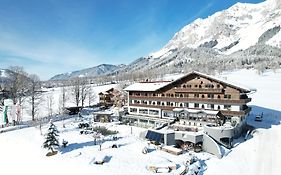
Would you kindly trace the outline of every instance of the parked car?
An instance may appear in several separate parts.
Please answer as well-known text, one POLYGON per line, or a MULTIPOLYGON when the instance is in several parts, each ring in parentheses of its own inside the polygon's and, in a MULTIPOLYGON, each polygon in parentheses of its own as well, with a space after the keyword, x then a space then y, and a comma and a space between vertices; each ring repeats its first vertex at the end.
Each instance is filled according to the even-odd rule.
POLYGON ((261 122, 263 118, 263 113, 260 115, 256 115, 255 120, 256 121, 261 122))

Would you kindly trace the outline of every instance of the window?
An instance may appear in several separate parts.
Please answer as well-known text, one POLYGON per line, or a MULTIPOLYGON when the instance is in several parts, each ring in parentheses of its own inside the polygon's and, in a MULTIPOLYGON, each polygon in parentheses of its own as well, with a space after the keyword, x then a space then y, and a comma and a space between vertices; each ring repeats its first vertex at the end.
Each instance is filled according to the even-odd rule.
POLYGON ((220 84, 217 84, 217 88, 220 88, 220 84))
POLYGON ((183 94, 180 94, 180 97, 183 98, 183 94))
POLYGON ((219 100, 221 98, 219 94, 217 97, 219 100))
POLYGON ((160 101, 157 101, 157 105, 160 105, 160 101))
POLYGON ((199 88, 202 88, 202 85, 199 85, 199 88))
POLYGON ((199 98, 199 94, 194 94, 195 99, 196 98, 199 98))
POLYGON ((224 105, 224 109, 226 109, 230 110, 231 109, 231 105, 224 105))
POLYGON ((227 94, 225 94, 224 97, 226 99, 231 99, 231 95, 227 94))
POLYGON ((214 104, 211 104, 211 109, 214 109, 214 104))
POLYGON ((183 88, 186 88, 186 85, 184 83, 183 88))
POLYGON ((218 106, 217 109, 220 110, 220 106, 218 106))
POLYGON ((166 102, 167 106, 170 106, 170 102, 166 102))
POLYGON ((139 113, 142 114, 148 114, 148 109, 139 109, 139 113))
POLYGON ((161 94, 162 97, 165 97, 165 94, 161 94))
POLYGON ((193 87, 190 85, 185 86, 188 88, 189 88, 193 87))
POLYGON ((199 86, 196 84, 195 87, 196 88, 199 86))
POLYGON ((202 98, 205 98, 204 94, 203 93, 202 98))
POLYGON ((159 115, 159 111, 157 110, 149 110, 149 114, 152 115, 159 115))
POLYGON ((166 103, 162 102, 162 106, 165 106, 165 104, 166 103))
POLYGON ((137 113, 137 108, 130 108, 130 112, 135 113, 137 113))
POLYGON ((189 107, 189 103, 185 103, 185 107, 189 107))
POLYGON ((194 104, 195 108, 198 108, 200 106, 198 105, 200 104, 196 103, 194 104))
POLYGON ((174 94, 171 94, 171 97, 174 97, 174 94))
POLYGON ((180 107, 183 107, 183 103, 180 103, 180 107))
POLYGON ((208 94, 208 98, 214 99, 212 98, 214 98, 214 94, 208 94))
POLYGON ((190 95, 186 93, 185 92, 184 97, 188 98, 189 96, 190 95))
POLYGON ((203 105, 200 107, 204 109, 206 107, 203 105))

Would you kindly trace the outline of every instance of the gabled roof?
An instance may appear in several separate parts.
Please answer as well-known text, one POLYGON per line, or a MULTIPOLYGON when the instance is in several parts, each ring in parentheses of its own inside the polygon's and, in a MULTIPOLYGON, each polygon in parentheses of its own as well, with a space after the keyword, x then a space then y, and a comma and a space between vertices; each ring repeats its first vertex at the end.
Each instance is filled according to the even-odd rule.
POLYGON ((219 78, 209 75, 196 71, 193 71, 189 73, 184 76, 183 76, 178 79, 172 82, 174 83, 189 76, 193 74, 195 74, 202 77, 213 80, 214 81, 224 84, 225 84, 231 87, 242 91, 243 92, 250 93, 248 92, 255 91, 255 89, 252 89, 243 85, 242 85, 232 82, 219 78))
POLYGON ((193 71, 173 81, 166 82, 168 81, 160 82, 143 82, 135 83, 131 85, 124 89, 124 90, 129 91, 156 91, 165 87, 168 85, 175 83, 193 74, 195 74, 201 77, 203 77, 220 83, 225 84, 231 87, 242 91, 243 92, 248 93, 252 91, 255 91, 255 89, 251 89, 242 85, 228 81, 212 76, 202 73, 195 71, 193 71))

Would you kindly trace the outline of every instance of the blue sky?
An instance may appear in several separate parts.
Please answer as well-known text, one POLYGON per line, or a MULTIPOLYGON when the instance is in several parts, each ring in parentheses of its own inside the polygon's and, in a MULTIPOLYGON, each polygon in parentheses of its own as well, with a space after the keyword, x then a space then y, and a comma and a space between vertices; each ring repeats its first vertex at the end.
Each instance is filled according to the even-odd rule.
MULTIPOLYGON (((46 80, 56 74, 92 67, 103 63, 114 64, 128 64, 141 56, 145 56, 162 48, 173 36, 178 31, 183 27, 198 18, 205 18, 216 12, 227 8, 236 3, 238 0, 125 0, 0 0, 0 68, 6 68, 12 65, 23 66, 27 72, 38 74, 42 80, 46 80)), ((240 0, 239 2, 257 3, 264 0, 240 0)))

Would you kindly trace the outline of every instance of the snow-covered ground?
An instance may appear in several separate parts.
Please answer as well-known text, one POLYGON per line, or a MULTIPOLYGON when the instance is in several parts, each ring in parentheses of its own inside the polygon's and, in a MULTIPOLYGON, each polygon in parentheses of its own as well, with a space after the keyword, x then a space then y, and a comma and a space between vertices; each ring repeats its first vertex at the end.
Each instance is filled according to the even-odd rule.
POLYGON ((262 75, 258 75, 255 70, 241 70, 229 73, 225 73, 221 76, 227 77, 227 80, 241 83, 241 84, 256 88, 257 92, 251 95, 252 100, 249 104, 252 108, 251 115, 248 119, 248 123, 258 128, 253 138, 243 143, 232 149, 232 150, 226 157, 219 159, 214 158, 206 161, 208 168, 204 173, 208 175, 238 175, 278 175, 281 171, 281 128, 281 104, 278 99, 281 99, 281 71, 280 69, 275 72, 269 71, 265 71, 262 75), (255 114, 261 114, 262 112, 264 116, 262 122, 254 121, 255 114))
MULTIPOLYGON (((155 174, 146 170, 146 166, 154 164, 161 164, 176 163, 178 171, 189 156, 188 154, 177 156, 156 149, 150 145, 150 151, 147 155, 142 153, 142 149, 147 146, 147 142, 138 139, 139 132, 143 129, 130 126, 107 124, 108 128, 119 131, 118 135, 120 138, 116 141, 105 141, 110 138, 104 138, 105 142, 101 145, 103 150, 99 151, 99 145, 95 145, 94 138, 89 135, 81 135, 73 118, 65 121, 56 123, 60 132, 60 143, 63 139, 69 141, 69 146, 65 148, 61 148, 58 154, 50 157, 46 157, 47 150, 42 148, 44 137, 41 135, 38 127, 27 128, 9 132, 0 133, 0 156, 1 174, 48 174, 52 173, 59 174, 103 174, 107 175, 132 174, 136 175, 155 174), (93 159, 106 155, 106 163, 99 165, 93 164, 93 159), (119 148, 109 148, 113 144, 117 144, 119 148), (63 124, 66 126, 64 129, 63 124)), ((281 94, 278 89, 281 89, 281 69, 275 72, 266 72, 262 75, 258 75, 254 70, 242 70, 221 75, 229 81, 237 82, 250 87, 256 88, 257 92, 251 95, 252 101, 250 104, 253 108, 252 114, 247 122, 259 128, 254 134, 253 138, 239 144, 225 157, 221 159, 206 153, 197 154, 207 165, 207 169, 203 174, 212 175, 226 174, 257 175, 265 174, 276 175, 281 173, 281 127, 280 123, 281 119, 281 105, 279 101, 281 94), (262 111, 264 115, 263 122, 258 122, 254 121, 255 114, 260 114, 262 111)), ((46 133, 47 125, 43 125, 42 130, 43 134, 46 133)))

